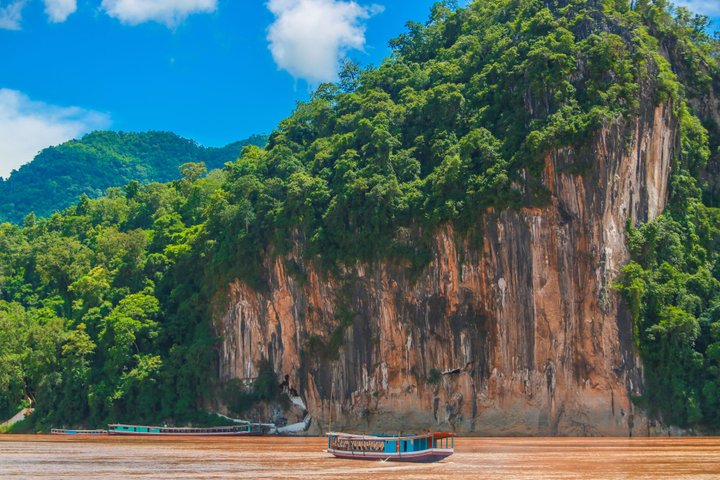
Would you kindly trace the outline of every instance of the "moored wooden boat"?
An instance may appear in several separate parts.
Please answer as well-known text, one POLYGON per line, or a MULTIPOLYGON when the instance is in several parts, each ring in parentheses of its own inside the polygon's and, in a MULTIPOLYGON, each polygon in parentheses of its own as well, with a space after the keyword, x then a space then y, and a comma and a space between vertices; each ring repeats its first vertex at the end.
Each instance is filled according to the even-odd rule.
POLYGON ((54 435, 107 435, 109 431, 98 429, 93 430, 73 429, 51 429, 51 434, 54 435))
POLYGON ((424 434, 405 436, 390 436, 356 435, 341 433, 327 433, 328 445, 327 452, 339 458, 392 461, 415 462, 435 462, 448 457, 454 453, 454 441, 455 433, 437 432, 424 434))
POLYGON ((112 424, 108 426, 108 434, 113 435, 138 436, 233 436, 258 435, 264 433, 261 429, 253 427, 253 424, 248 423, 233 426, 215 427, 209 427, 205 428, 199 427, 170 427, 112 424))

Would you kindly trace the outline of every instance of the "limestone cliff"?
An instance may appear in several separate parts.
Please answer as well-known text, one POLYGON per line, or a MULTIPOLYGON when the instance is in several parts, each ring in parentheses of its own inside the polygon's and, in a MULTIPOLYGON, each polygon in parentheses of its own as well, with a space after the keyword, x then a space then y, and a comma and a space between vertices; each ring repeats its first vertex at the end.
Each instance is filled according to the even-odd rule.
POLYGON ((270 359, 279 376, 289 375, 290 386, 298 391, 313 418, 316 433, 326 428, 331 417, 334 429, 357 431, 404 431, 437 428, 478 435, 638 435, 649 433, 646 419, 633 405, 630 398, 643 390, 641 368, 633 350, 630 319, 612 285, 628 256, 624 236, 627 219, 637 222, 655 218, 665 207, 671 159, 677 146, 677 123, 668 104, 642 112, 633 125, 610 125, 600 131, 583 154, 564 149, 547 155, 542 181, 552 198, 546 207, 488 213, 482 218, 482 241, 459 240, 451 224, 439 230, 434 237, 432 260, 418 277, 393 264, 354 265, 332 276, 294 255, 265 260, 268 289, 256 290, 239 281, 229 286, 227 309, 215 322, 221 338, 220 378, 253 378, 260 359, 270 359), (329 346, 336 335, 338 353, 313 349, 313 342, 329 346), (589 165, 582 174, 570 166, 580 161, 589 165))

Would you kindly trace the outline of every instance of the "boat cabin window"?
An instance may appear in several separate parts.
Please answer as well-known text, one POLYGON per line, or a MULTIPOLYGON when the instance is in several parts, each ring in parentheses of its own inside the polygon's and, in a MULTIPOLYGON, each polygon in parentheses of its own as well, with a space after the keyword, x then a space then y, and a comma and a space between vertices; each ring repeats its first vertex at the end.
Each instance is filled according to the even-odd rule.
POLYGON ((425 438, 421 438, 413 440, 413 451, 418 451, 427 450, 428 448, 428 439, 426 436, 425 438))
POLYGON ((385 444, 385 453, 395 453, 397 450, 397 442, 395 441, 386 441, 385 444))

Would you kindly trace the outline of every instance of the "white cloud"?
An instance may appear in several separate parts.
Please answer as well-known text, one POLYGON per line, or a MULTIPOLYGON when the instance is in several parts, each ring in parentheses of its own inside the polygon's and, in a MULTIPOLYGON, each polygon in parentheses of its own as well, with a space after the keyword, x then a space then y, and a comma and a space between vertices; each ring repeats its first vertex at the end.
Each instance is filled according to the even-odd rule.
MULTIPOLYGON (((21 29, 22 12, 28 0, 16 0, 3 5, 1 0, 0 1, 0 29, 17 30, 21 29)), ((45 7, 45 11, 51 23, 62 23, 73 13, 77 10, 77 0, 43 0, 45 7)))
POLYGON ((43 0, 45 5, 45 11, 52 23, 61 23, 65 21, 70 14, 74 13, 77 9, 77 0, 43 0))
POLYGON ((15 30, 21 30, 22 11, 26 2, 25 0, 10 1, 7 5, 0 4, 0 29, 15 30))
POLYGON ((75 107, 60 107, 32 100, 18 90, 0 89, 0 176, 7 177, 11 171, 32 160, 41 149, 64 142, 92 130, 107 127, 110 122, 108 115, 75 107))
POLYGON ((126 24, 135 25, 150 21, 155 21, 171 27, 178 25, 190 15, 196 13, 211 13, 217 9, 217 0, 102 0, 102 7, 108 14, 126 24))
POLYGON ((674 3, 678 6, 686 7, 693 12, 714 17, 720 17, 720 0, 676 0, 674 3))
POLYGON ((362 50, 365 45, 365 28, 363 21, 382 11, 382 7, 375 5, 368 7, 362 6, 353 1, 325 0, 269 0, 268 8, 276 17, 268 32, 269 48, 278 67, 288 72, 297 78, 302 78, 312 83, 336 80, 339 62, 350 49, 362 50))

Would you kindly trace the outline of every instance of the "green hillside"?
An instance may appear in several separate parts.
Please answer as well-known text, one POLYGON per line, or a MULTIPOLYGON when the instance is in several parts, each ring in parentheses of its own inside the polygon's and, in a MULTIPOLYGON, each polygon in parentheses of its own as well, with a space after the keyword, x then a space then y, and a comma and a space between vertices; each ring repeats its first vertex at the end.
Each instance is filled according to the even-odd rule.
POLYGON ((93 197, 102 196, 108 188, 123 185, 134 180, 144 184, 152 182, 167 182, 178 178, 180 165, 190 162, 204 162, 209 169, 222 168, 226 162, 235 160, 245 145, 264 146, 268 138, 257 136, 219 148, 206 148, 192 141, 167 132, 128 133, 124 132, 97 131, 61 145, 44 149, 33 161, 23 166, 4 181, 0 180, 0 221, 21 222, 31 211, 42 218, 71 205, 83 194, 93 197))
MULTIPOLYGON (((635 341, 646 365, 647 395, 638 399, 653 415, 677 425, 720 429, 720 219, 713 182, 700 181, 718 165, 719 124, 701 110, 705 97, 720 92, 719 42, 706 34, 706 20, 681 9, 674 13, 664 0, 476 0, 457 10, 450 1, 436 5, 427 24, 412 24, 393 44, 393 55, 379 66, 361 71, 349 64, 340 83, 323 85, 273 132, 266 148, 248 147, 238 160, 202 179, 199 171, 187 169, 183 178, 172 183, 111 189, 106 197, 82 201, 47 219, 0 225, 0 414, 12 412, 21 402, 35 401, 34 428, 69 425, 103 425, 105 421, 148 422, 194 419, 204 399, 221 389, 212 377, 215 341, 209 324, 213 300, 229 279, 240 278, 262 289, 261 258, 297 247, 307 260, 331 270, 358 261, 391 261, 416 271, 427 263, 427 235, 448 222, 467 235, 480 234, 475 227, 491 206, 497 211, 547 203, 548 192, 536 181, 546 152, 563 147, 580 150, 601 126, 635 119, 644 108, 669 101, 680 126, 681 153, 673 161, 670 208, 659 220, 631 231, 630 246, 634 258, 619 286, 635 318, 635 341)), ((193 149, 190 143, 140 141, 156 159, 193 149)), ((113 154, 109 163, 136 179, 134 148, 113 154)), ((45 164, 57 177, 88 168, 82 161, 57 171, 52 149, 45 164)), ((106 141, 82 142, 66 147, 89 152, 103 149, 106 141)), ((587 158, 570 167, 579 172, 594 167, 587 158)), ((31 195, 46 195, 38 182, 31 195)), ((173 166, 200 158, 181 157, 173 166)))

